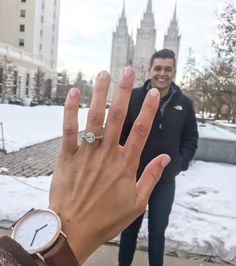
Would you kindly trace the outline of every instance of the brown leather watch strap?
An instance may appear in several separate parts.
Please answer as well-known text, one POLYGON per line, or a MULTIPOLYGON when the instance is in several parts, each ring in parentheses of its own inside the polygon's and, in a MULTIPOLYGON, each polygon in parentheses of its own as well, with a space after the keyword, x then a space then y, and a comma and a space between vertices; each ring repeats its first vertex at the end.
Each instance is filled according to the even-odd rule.
POLYGON ((54 246, 49 250, 42 254, 41 254, 45 260, 48 265, 53 266, 79 266, 79 265, 67 241, 65 237, 61 234, 60 234, 54 246))

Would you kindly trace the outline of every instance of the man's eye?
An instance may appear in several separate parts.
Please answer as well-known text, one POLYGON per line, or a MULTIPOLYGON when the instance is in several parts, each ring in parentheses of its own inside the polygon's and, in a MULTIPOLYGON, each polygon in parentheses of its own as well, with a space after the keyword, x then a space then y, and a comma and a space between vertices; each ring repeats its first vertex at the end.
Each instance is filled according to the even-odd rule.
POLYGON ((172 70, 172 68, 155 68, 155 70, 159 72, 163 70, 165 72, 171 72, 172 70))

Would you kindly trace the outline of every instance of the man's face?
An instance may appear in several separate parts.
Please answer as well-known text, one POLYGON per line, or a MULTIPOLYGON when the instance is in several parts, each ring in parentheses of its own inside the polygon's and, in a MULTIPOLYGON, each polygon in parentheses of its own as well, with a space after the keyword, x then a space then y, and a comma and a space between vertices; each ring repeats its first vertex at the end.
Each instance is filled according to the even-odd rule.
POLYGON ((165 90, 169 88, 172 81, 175 78, 176 72, 174 65, 174 60, 170 58, 155 58, 152 65, 149 69, 149 75, 151 79, 151 82, 152 86, 157 88, 160 90, 165 90))

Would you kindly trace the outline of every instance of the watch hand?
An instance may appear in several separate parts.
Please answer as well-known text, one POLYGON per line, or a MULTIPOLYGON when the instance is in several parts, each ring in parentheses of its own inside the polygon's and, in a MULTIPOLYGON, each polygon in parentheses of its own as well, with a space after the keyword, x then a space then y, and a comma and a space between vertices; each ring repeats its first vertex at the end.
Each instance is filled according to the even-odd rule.
POLYGON ((48 226, 48 224, 45 224, 45 225, 41 227, 38 229, 36 230, 39 231, 48 226))
POLYGON ((32 246, 36 236, 38 232, 47 226, 49 225, 47 224, 45 224, 45 225, 35 230, 35 232, 32 240, 30 246, 32 246))
POLYGON ((37 232, 39 231, 37 230, 36 229, 32 240, 30 244, 30 246, 32 246, 35 239, 37 232))

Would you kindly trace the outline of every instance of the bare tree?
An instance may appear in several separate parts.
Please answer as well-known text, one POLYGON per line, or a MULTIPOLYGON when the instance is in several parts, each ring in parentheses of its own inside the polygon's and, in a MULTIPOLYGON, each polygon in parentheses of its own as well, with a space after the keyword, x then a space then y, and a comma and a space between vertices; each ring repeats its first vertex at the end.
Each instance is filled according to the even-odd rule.
POLYGON ((183 80, 184 87, 187 93, 192 100, 195 106, 202 106, 201 111, 204 112, 215 112, 215 119, 219 119, 223 118, 229 120, 235 121, 236 111, 236 8, 234 3, 227 3, 223 11, 218 17, 219 22, 217 27, 218 33, 217 38, 212 41, 214 50, 215 50, 216 54, 215 58, 211 59, 210 64, 200 71, 196 67, 196 63, 191 49, 190 48, 186 64, 183 80))
POLYGON ((11 97, 13 88, 13 81, 15 68, 12 64, 12 63, 8 58, 7 56, 4 56, 2 61, 0 62, 1 74, 2 75, 1 78, 1 103, 4 103, 6 99, 11 97))
POLYGON ((58 73, 57 82, 57 87, 56 100, 58 104, 63 104, 65 102, 66 96, 69 90, 70 86, 70 82, 69 77, 66 71, 66 70, 61 71, 63 72, 58 73))
POLYGON ((45 74, 39 67, 36 73, 35 74, 35 78, 34 76, 35 81, 35 85, 34 96, 39 99, 37 100, 42 100, 43 96, 44 98, 45 84, 45 74))
POLYGON ((209 69, 214 77, 216 81, 215 85, 221 88, 219 90, 224 92, 224 97, 221 97, 227 106, 229 110, 228 119, 230 119, 230 114, 232 117, 232 121, 235 122, 236 110, 236 5, 234 1, 227 3, 222 13, 218 17, 219 22, 217 26, 218 34, 217 39, 213 41, 213 45, 215 49, 217 57, 212 63, 209 69))

